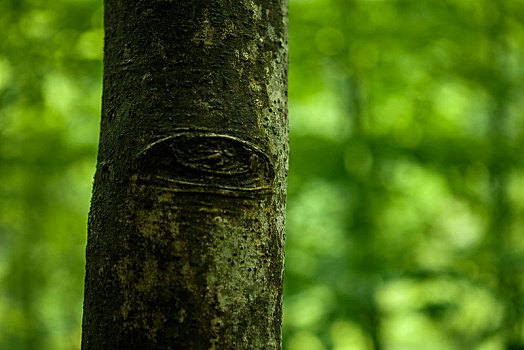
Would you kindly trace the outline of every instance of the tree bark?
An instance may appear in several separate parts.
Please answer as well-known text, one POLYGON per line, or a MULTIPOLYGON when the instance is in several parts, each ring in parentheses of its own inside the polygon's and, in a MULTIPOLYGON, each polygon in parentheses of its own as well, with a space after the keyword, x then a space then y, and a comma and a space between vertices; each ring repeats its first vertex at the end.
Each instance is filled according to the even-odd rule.
POLYGON ((281 309, 283 270, 285 198, 288 149, 287 96, 287 0, 134 0, 105 0, 104 82, 100 142, 91 208, 89 216, 82 349, 281 349, 281 309))

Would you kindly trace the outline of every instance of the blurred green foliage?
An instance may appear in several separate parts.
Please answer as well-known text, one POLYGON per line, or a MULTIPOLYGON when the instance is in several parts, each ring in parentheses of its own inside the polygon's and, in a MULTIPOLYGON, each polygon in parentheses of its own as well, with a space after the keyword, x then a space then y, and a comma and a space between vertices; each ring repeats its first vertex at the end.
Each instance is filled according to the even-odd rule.
POLYGON ((96 153, 100 111, 102 39, 102 4, 98 1, 1 0, 0 5, 0 349, 79 349, 82 305, 86 224, 96 153))
MULTIPOLYGON (((284 313, 284 350, 474 349, 493 350, 524 349, 524 157, 524 2, 515 0, 290 0, 290 52, 289 103, 291 135, 284 313)), ((1 0, 0 5, 0 349, 79 349, 86 221, 96 154, 101 93, 102 1, 84 0, 1 0)))

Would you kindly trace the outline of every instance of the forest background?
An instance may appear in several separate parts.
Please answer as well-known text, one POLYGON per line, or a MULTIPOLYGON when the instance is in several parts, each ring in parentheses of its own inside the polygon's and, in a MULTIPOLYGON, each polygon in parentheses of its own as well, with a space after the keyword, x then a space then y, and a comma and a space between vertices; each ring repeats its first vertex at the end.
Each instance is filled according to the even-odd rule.
MULTIPOLYGON (((289 24, 290 42, 289 102, 291 150, 287 213, 287 237, 283 337, 285 350, 349 349, 354 350, 456 349, 507 350, 524 349, 524 2, 519 0, 290 0, 289 24)), ((0 349, 79 349, 80 341, 86 226, 98 140, 102 77, 103 8, 101 0, 0 0, 0 349)))

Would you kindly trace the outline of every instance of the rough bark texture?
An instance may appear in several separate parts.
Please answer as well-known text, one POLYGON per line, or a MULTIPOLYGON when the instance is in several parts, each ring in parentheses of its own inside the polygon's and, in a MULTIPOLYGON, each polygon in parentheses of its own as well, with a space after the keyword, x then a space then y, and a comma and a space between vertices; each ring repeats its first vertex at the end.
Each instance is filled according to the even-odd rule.
POLYGON ((287 65, 286 0, 105 0, 105 32, 104 85, 100 143, 89 223, 82 349, 279 349, 281 345, 281 306, 283 273, 284 215, 288 146, 286 89, 287 65))

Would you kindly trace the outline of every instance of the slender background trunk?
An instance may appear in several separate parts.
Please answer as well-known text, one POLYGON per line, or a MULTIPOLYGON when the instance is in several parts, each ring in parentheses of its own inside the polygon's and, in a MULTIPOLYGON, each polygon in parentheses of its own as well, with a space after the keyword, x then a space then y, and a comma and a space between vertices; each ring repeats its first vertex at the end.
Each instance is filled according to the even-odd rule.
POLYGON ((99 152, 89 222, 82 348, 90 349, 279 349, 281 345, 281 306, 283 273, 284 219, 287 160, 287 61, 286 0, 174 1, 127 1, 105 0, 105 32, 104 87, 99 152))

